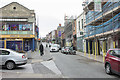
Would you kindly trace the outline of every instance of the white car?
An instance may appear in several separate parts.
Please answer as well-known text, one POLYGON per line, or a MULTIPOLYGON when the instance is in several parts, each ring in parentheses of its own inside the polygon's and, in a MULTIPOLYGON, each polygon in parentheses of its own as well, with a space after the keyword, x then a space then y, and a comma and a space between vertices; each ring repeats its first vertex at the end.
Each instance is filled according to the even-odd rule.
POLYGON ((64 53, 65 49, 63 46, 61 49, 61 53, 64 53))
POLYGON ((54 44, 52 44, 50 50, 50 52, 55 51, 59 52, 59 48, 58 45, 54 44))
POLYGON ((2 66, 6 66, 6 68, 10 70, 15 68, 17 66, 23 65, 27 63, 27 59, 25 55, 26 54, 20 53, 19 53, 15 51, 8 49, 0 48, 0 65, 2 66))

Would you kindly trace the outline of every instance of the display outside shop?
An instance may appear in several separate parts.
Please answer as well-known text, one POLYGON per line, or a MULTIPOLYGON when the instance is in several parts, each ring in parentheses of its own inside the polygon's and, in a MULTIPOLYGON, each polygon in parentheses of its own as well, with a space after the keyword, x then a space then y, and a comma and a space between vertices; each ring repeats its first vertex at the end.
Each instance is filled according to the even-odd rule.
POLYGON ((10 31, 14 30, 17 31, 15 30, 20 31, 32 31, 33 27, 33 24, 27 24, 17 23, 19 24, 13 23, 2 23, 4 24, 0 24, 0 30, 7 31, 11 30, 10 31))

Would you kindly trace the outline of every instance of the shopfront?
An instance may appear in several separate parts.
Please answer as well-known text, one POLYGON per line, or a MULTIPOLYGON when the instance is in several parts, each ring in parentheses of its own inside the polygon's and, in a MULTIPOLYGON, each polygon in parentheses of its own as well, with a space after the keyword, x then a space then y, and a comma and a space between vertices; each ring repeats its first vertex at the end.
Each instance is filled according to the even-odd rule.
POLYGON ((7 49, 11 49, 19 52, 19 51, 23 51, 23 44, 22 46, 23 42, 23 39, 7 39, 6 42, 6 47, 7 49))
POLYGON ((34 50, 33 51, 35 50, 35 40, 34 42, 35 38, 34 40, 34 35, 1 35, 0 37, 4 37, 2 39, 4 40, 0 40, 1 46, 0 44, 0 48, 5 48, 14 50, 19 52, 24 51, 34 50))

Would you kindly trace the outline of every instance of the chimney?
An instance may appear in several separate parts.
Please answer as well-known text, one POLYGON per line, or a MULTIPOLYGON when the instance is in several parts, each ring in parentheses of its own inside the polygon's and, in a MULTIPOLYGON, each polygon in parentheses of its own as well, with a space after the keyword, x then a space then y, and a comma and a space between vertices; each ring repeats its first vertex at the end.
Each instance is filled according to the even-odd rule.
POLYGON ((59 27, 61 27, 61 24, 59 24, 59 27))

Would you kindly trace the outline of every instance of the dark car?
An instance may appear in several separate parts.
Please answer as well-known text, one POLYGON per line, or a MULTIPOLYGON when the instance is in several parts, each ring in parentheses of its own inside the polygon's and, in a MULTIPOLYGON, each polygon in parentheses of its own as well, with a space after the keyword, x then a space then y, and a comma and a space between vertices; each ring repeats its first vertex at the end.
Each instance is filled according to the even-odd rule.
POLYGON ((69 54, 76 55, 76 51, 74 47, 70 47, 68 46, 64 48, 64 52, 62 53, 69 54))
POLYGON ((105 57, 105 72, 108 74, 116 73, 116 74, 120 75, 120 49, 109 49, 105 57))
POLYGON ((76 51, 75 47, 70 47, 69 50, 69 54, 76 55, 76 51))
POLYGON ((62 53, 69 54, 69 48, 71 47, 68 46, 66 47, 64 47, 64 52, 62 53))

